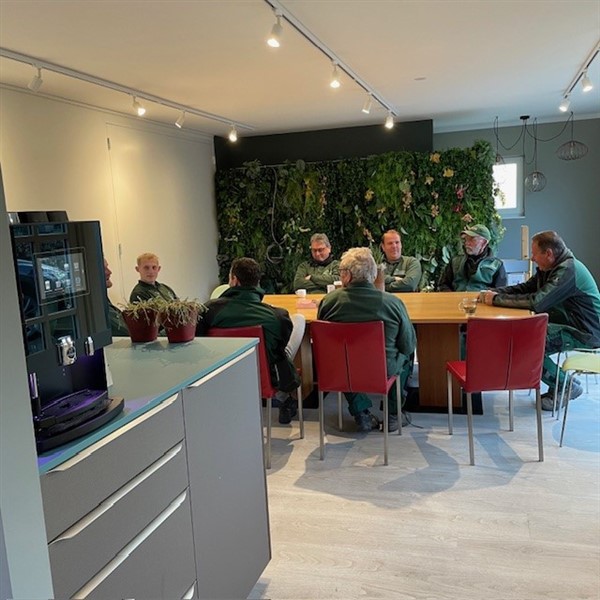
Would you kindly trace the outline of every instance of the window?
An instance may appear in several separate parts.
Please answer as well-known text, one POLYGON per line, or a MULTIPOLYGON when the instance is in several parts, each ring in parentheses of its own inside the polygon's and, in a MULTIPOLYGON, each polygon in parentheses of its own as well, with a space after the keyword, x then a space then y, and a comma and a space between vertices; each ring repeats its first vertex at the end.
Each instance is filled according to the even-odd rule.
POLYGON ((523 156, 515 157, 504 157, 504 164, 497 164, 493 166, 493 173, 495 185, 499 191, 495 196, 495 207, 502 218, 512 218, 524 216, 523 191, 523 156))

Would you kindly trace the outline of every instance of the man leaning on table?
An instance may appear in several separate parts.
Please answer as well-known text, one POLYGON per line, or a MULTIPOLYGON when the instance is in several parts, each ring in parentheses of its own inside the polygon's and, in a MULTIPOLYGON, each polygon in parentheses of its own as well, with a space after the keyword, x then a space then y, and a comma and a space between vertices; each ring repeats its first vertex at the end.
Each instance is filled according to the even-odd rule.
POLYGON ((310 240, 311 259, 300 264, 297 269, 293 283, 294 291, 301 289, 306 289, 307 293, 327 293, 327 286, 339 280, 339 261, 334 259, 331 253, 331 245, 326 233, 315 233, 310 240))
POLYGON ((382 235, 381 247, 385 255, 384 263, 385 267, 385 290, 388 292, 412 292, 417 291, 422 274, 421 264, 417 258, 408 256, 402 256, 402 243, 400 233, 395 230, 388 230, 382 235))
MULTIPOLYGON (((542 396, 542 409, 552 411, 557 367, 551 358, 552 354, 577 348, 592 348, 600 346, 600 295, 597 284, 587 267, 577 259, 567 247, 561 237, 555 231, 545 231, 532 236, 531 259, 537 266, 536 274, 524 283, 480 292, 480 301, 490 305, 519 308, 527 308, 537 313, 547 312, 549 316, 542 379, 549 387, 548 392, 542 396)), ((570 399, 578 397, 583 391, 581 385, 574 380, 570 399)), ((564 374, 560 370, 559 389, 563 388, 564 374)))
POLYGON ((259 287, 260 277, 260 266, 253 258, 236 258, 232 263, 229 276, 229 288, 222 293, 219 298, 206 302, 206 311, 196 329, 196 336, 205 336, 210 328, 232 328, 259 325, 263 327, 266 349, 270 367, 272 384, 277 388, 276 397, 280 404, 279 411, 279 423, 288 425, 297 413, 297 401, 289 394, 296 389, 300 382, 293 360, 300 346, 305 331, 305 318, 298 313, 290 317, 288 311, 262 302, 264 291, 259 287))
MULTIPOLYGON (((383 321, 384 327, 388 375, 396 374, 401 376, 401 386, 403 390, 410 371, 410 356, 414 353, 416 342, 415 331, 402 301, 394 295, 379 290, 373 285, 377 272, 377 267, 370 250, 366 248, 350 248, 342 257, 340 264, 340 275, 343 287, 326 295, 320 303, 317 318, 321 320, 337 322, 356 322, 383 321)), ((350 412, 353 416, 357 425, 358 431, 367 432, 379 428, 379 419, 368 410, 373 405, 367 394, 345 393, 350 412)), ((396 396, 396 386, 392 386, 389 396, 389 414, 388 431, 398 430, 398 400, 396 396)))
POLYGON ((490 247, 491 233, 485 225, 477 224, 465 229, 461 234, 464 252, 457 256, 453 257, 444 270, 438 284, 438 291, 478 291, 488 288, 504 286, 508 282, 503 262, 494 256, 490 247))

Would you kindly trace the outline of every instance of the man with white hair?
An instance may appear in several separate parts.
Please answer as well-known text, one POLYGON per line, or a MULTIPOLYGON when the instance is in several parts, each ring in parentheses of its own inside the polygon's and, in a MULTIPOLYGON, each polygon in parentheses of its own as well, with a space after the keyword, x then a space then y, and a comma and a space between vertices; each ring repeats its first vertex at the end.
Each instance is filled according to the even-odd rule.
MULTIPOLYGON (((410 358, 415 349, 416 341, 415 331, 402 301, 392 294, 376 289, 373 283, 377 274, 377 267, 370 250, 366 248, 350 248, 342 257, 340 264, 340 275, 343 287, 330 293, 322 299, 318 312, 318 319, 336 322, 356 322, 383 321, 384 327, 388 376, 395 375, 401 376, 401 386, 403 390, 410 372, 410 358)), ((368 432, 379 427, 379 420, 369 410, 372 405, 368 395, 360 393, 345 393, 349 409, 354 418, 359 432, 368 432)), ((388 431, 398 430, 398 399, 396 395, 396 386, 392 386, 388 397, 389 405, 389 414, 388 431)))

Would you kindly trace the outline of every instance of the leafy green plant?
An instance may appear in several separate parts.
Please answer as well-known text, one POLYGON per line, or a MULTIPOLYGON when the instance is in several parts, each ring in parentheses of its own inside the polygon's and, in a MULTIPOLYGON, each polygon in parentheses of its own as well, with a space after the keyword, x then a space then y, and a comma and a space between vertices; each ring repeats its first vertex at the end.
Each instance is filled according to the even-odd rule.
POLYGON ((216 174, 217 217, 220 237, 218 258, 221 281, 226 282, 232 259, 242 256, 254 257, 263 267, 262 285, 268 292, 289 292, 298 263, 307 259, 310 236, 316 232, 324 232, 329 236, 335 257, 351 246, 369 246, 374 250, 386 229, 395 228, 403 234, 403 253, 420 259, 424 271, 423 286, 435 282, 452 255, 460 250, 460 232, 470 223, 483 223, 491 229, 493 247, 501 240, 504 231, 494 207, 495 189, 492 172, 495 156, 489 142, 479 141, 470 148, 455 148, 437 152, 390 152, 381 155, 308 164, 303 161, 290 162, 277 166, 263 166, 256 160, 240 168, 220 171, 216 174))

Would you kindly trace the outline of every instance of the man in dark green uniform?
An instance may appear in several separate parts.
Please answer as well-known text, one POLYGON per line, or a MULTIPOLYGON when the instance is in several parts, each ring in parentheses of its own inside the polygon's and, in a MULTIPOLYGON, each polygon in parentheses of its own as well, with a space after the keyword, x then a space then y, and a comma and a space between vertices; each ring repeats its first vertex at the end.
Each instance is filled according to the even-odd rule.
POLYGON ((485 225, 477 224, 465 229, 461 234, 464 249, 464 253, 451 259, 443 272, 438 284, 438 291, 478 291, 489 288, 504 286, 507 282, 506 272, 502 261, 494 256, 490 247, 491 233, 485 225))
POLYGON ((140 275, 140 279, 130 294, 130 302, 138 302, 142 300, 147 300, 155 298, 161 298, 168 301, 169 300, 177 299, 177 295, 168 285, 157 282, 157 276, 161 269, 158 256, 152 253, 144 253, 137 257, 137 264, 135 268, 140 275))
POLYGON ((402 246, 401 237, 398 231, 394 230, 388 230, 382 235, 381 247, 385 255, 384 263, 385 267, 385 290, 389 292, 412 292, 417 291, 422 275, 422 269, 419 261, 416 257, 402 256, 402 246))
MULTIPOLYGON (((123 319, 121 312, 117 307, 113 305, 108 297, 109 317, 111 332, 113 337, 121 337, 128 336, 129 334, 127 327, 123 319)), ((112 272, 106 259, 104 259, 104 264, 106 287, 108 289, 112 287, 113 283, 111 279, 112 272)))
MULTIPOLYGON (((384 326, 388 375, 396 374, 401 376, 401 386, 403 390, 410 372, 410 356, 414 353, 416 342, 415 331, 402 301, 392 294, 378 290, 373 284, 377 273, 377 268, 371 252, 368 248, 352 248, 343 254, 340 266, 340 274, 343 288, 330 293, 321 301, 318 311, 318 319, 336 322, 357 322, 382 321, 384 326)), ((345 393, 351 415, 353 415, 359 431, 366 432, 379 427, 378 419, 368 409, 373 405, 367 394, 345 393)), ((388 431, 398 430, 398 400, 396 396, 396 387, 392 386, 389 396, 389 416, 388 431)))
POLYGON ((290 396, 289 392, 295 391, 300 382, 296 369, 292 362, 300 346, 304 334, 305 318, 298 313, 291 318, 287 310, 275 307, 262 302, 264 291, 259 288, 260 268, 257 262, 250 258, 238 258, 232 262, 229 279, 229 288, 222 293, 220 297, 206 302, 206 311, 198 325, 196 332, 198 336, 206 335, 210 328, 228 328, 261 325, 263 329, 267 354, 271 370, 271 381, 278 390, 276 397, 280 401, 279 420, 280 424, 288 424, 297 413, 297 401, 290 396))
MULTIPOLYGON (((575 258, 560 236, 555 231, 545 231, 532 236, 531 260, 537 264, 536 274, 525 283, 480 292, 480 301, 490 305, 530 309, 536 313, 546 312, 549 316, 542 379, 550 388, 542 397, 542 409, 552 410, 554 402, 554 390, 557 368, 550 355, 576 348, 594 348, 600 346, 600 295, 597 283, 585 265, 575 258)), ((578 397, 583 391, 581 385, 574 380, 570 399, 578 397)), ((559 370, 559 389, 563 388, 564 374, 559 370)))
POLYGON ((331 245, 326 234, 322 233, 315 233, 310 239, 311 260, 303 262, 298 266, 293 283, 294 291, 301 289, 306 289, 307 293, 327 293, 327 286, 339 280, 339 261, 332 258, 331 251, 331 245))

